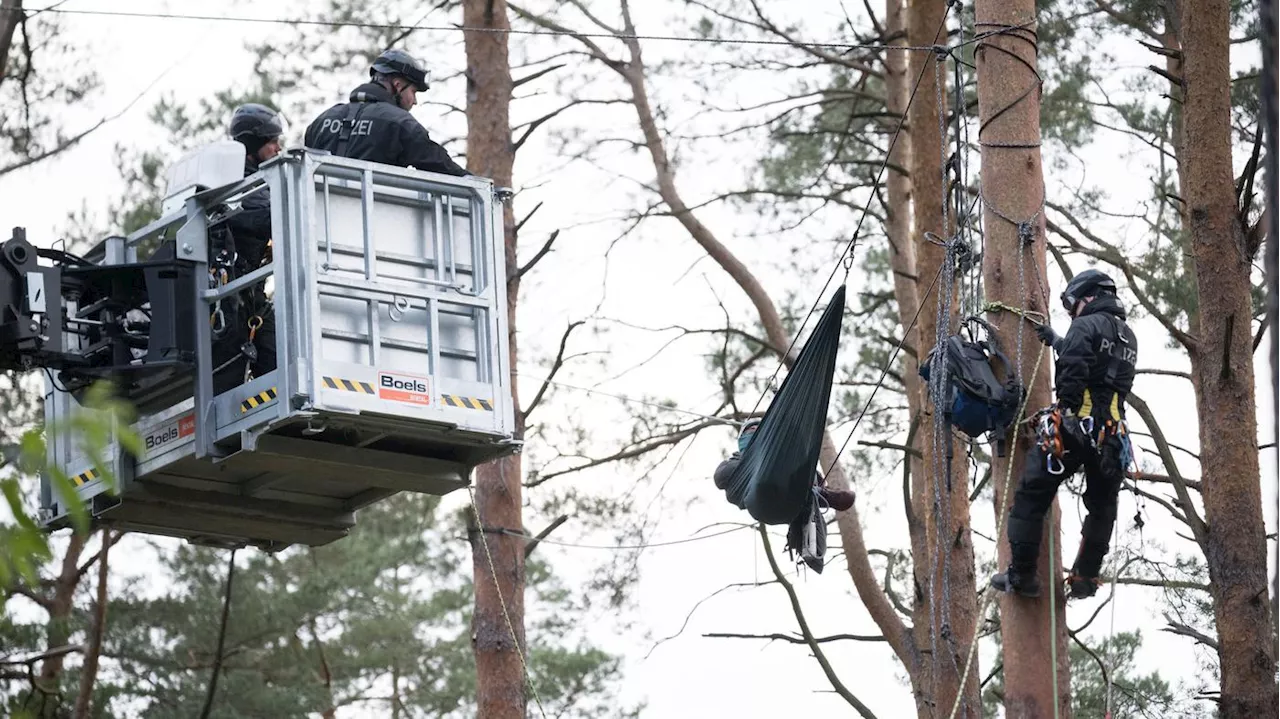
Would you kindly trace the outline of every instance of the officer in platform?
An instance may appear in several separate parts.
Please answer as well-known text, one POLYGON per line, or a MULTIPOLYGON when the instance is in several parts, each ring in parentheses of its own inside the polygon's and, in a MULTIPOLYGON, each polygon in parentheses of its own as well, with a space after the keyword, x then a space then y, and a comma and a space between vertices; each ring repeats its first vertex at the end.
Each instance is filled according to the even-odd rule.
POLYGON ((421 62, 401 50, 389 49, 381 54, 370 67, 371 81, 358 86, 350 93, 349 102, 333 106, 316 118, 306 130, 304 143, 307 147, 327 151, 338 156, 457 176, 470 174, 451 159, 446 150, 430 139, 426 130, 409 112, 417 103, 417 94, 429 88, 426 68, 421 62))

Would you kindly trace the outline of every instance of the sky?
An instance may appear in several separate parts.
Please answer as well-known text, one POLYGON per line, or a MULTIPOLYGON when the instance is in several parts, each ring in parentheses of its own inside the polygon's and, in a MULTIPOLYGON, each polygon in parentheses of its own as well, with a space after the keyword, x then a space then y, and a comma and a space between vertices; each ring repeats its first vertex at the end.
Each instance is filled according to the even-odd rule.
MULTIPOLYGON (((561 382, 625 396, 668 396, 693 413, 713 410, 716 385, 705 373, 700 340, 684 339, 646 363, 673 336, 630 327, 713 326, 723 321, 722 301, 743 322, 750 306, 673 223, 655 222, 619 243, 617 216, 644 194, 635 182, 610 177, 606 170, 577 166, 566 170, 549 140, 523 149, 517 167, 517 215, 544 201, 545 206, 525 230, 527 258, 552 229, 564 229, 555 250, 526 280, 521 313, 521 381, 528 397, 567 323, 594 313, 609 318, 607 335, 584 341, 578 350, 607 351, 560 374, 561 382)), ((648 702, 644 717, 758 716, 846 709, 804 647, 759 641, 702 638, 707 632, 795 632, 795 621, 781 588, 749 586, 772 577, 753 532, 740 531, 701 541, 646 550, 637 556, 636 627, 625 632, 603 621, 592 638, 626 656, 623 699, 648 702)), ((137 102, 70 152, 0 180, 0 228, 24 226, 34 243, 48 246, 66 226, 67 215, 84 207, 100 212, 120 191, 116 145, 145 146, 166 140, 145 118, 152 103, 167 92, 187 103, 244 80, 254 65, 243 44, 282 32, 277 26, 107 17, 69 17, 68 29, 93 51, 106 91, 65 114, 68 128, 82 127, 137 102)), ((732 432, 709 430, 653 470, 648 481, 636 487, 638 506, 648 507, 647 542, 681 540, 715 523, 747 521, 712 486, 709 474, 732 445, 732 432)), ((795 277, 782 272, 788 247, 804 245, 803 238, 757 235, 750 218, 727 206, 713 204, 700 215, 778 296, 789 290, 810 298, 822 287, 823 276, 795 277)), ((913 705, 900 668, 885 644, 838 642, 825 647, 838 675, 881 717, 909 716, 913 705)), ((1114 616, 1115 631, 1142 628, 1146 640, 1138 664, 1175 681, 1196 681, 1201 661, 1187 641, 1159 631, 1161 606, 1153 590, 1121 586, 1114 616)), ((837 557, 822 575, 791 571, 814 633, 877 634, 837 557)), ((1049 181, 1066 187, 1084 180, 1105 185, 1109 209, 1121 215, 1138 207, 1144 184, 1124 181, 1134 170, 1127 146, 1112 136, 1099 136, 1066 171, 1053 171, 1049 181)), ((906 545, 894 473, 856 478, 867 545, 887 549, 906 545)), ((742 158, 675 141, 681 190, 693 202, 731 186, 744 173, 742 158)), ((1135 390, 1151 404, 1171 441, 1193 450, 1198 445, 1191 387, 1181 380, 1141 376, 1135 390)), ((602 444, 628 434, 612 399, 559 387, 543 421, 581 416, 597 430, 602 444)), ((716 129, 689 99, 699 89, 659 71, 651 82, 655 99, 667 107, 666 123, 685 134, 716 129)), ((129 12, 168 11, 267 17, 285 15, 285 4, 130 0, 129 12)), ((1141 538, 1128 528, 1135 511, 1131 494, 1122 493, 1119 514, 1123 534, 1118 544, 1139 548, 1180 543, 1162 510, 1148 503, 1141 538)), ((545 545, 541 550, 570 581, 586 581, 586 568, 605 559, 610 550, 545 545)), ((1164 348, 1163 332, 1148 319, 1137 322, 1143 366, 1186 370, 1186 362, 1164 348)), ((463 118, 429 104, 414 111, 437 139, 464 135, 463 118)), ((765 100, 784 87, 725 79, 722 105, 765 100)), ((689 16, 669 26, 666 5, 647 4, 636 18, 643 32, 685 34, 689 16)), ((631 470, 615 467, 566 480, 582 487, 630 490, 631 470)), ((461 40, 454 33, 432 33, 444 77, 462 65, 461 40)), ((1275 450, 1263 453, 1263 491, 1269 532, 1275 530, 1275 450)), ((1063 544, 1074 549, 1082 510, 1077 498, 1062 490, 1063 544)), ((836 27, 843 16, 838 0, 812 0, 805 25, 836 27)), ((610 532, 592 532, 571 522, 552 537, 571 544, 611 544, 610 532)), ((609 149, 609 165, 630 167, 644 183, 653 176, 647 158, 609 149)), ((674 43, 646 44, 649 65, 702 48, 674 43)), ((1132 42, 1116 41, 1110 49, 1125 68, 1150 63, 1132 42)), ((464 105, 462 81, 450 76, 429 92, 458 106, 464 105)), ((586 108, 577 122, 627 122, 626 110, 586 108)), ((991 537, 995 522, 989 502, 974 503, 974 530, 991 537)), ((1142 226, 1119 219, 1109 229, 1130 246, 1142 240, 1142 226)), ((1077 626, 1097 607, 1098 599, 1068 605, 1068 623, 1077 626)), ((120 9, 123 4, 94 0, 69 0, 66 9, 120 9)), ((1260 391, 1261 437, 1270 435, 1270 391, 1260 391)), ((1112 630, 1109 616, 1086 633, 1095 640, 1112 630)), ((288 117, 295 142, 311 117, 288 117)), ((322 87, 336 103, 350 87, 322 87)), ((1256 365, 1260 385, 1268 377, 1265 353, 1256 365)), ((992 543, 976 537, 980 556, 990 557, 992 543)), ((1191 459, 1182 457, 1187 475, 1199 473, 1191 459)), ((980 665, 985 675, 993 658, 985 651, 980 665)), ((1055 324, 1064 331, 1067 318, 1055 312, 1055 324)))

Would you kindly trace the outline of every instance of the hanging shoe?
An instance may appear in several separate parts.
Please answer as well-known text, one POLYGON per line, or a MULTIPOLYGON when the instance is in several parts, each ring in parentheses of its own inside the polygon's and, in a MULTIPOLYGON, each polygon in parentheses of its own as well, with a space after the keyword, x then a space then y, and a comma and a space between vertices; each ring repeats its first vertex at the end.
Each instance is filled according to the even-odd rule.
POLYGON ((855 496, 852 491, 844 490, 834 490, 823 487, 819 491, 822 501, 828 506, 837 511, 848 511, 854 504, 855 500, 855 496))
POLYGON ((999 591, 1029 598, 1036 598, 1040 596, 1041 589, 1039 581, 1034 570, 1026 572, 1018 572, 1011 567, 1006 572, 995 574, 990 581, 990 585, 999 591))
POLYGON ((1072 574, 1067 577, 1066 581, 1068 596, 1072 599, 1083 599, 1093 597, 1096 593, 1101 583, 1100 579, 1083 577, 1072 574))

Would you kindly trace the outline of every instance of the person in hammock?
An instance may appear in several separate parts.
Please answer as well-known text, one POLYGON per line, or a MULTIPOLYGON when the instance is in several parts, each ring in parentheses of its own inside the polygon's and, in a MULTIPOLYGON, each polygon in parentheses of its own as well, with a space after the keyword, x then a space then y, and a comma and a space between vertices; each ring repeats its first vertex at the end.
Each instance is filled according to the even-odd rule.
MULTIPOLYGON (((851 491, 830 489, 825 486, 825 478, 815 469, 810 492, 799 513, 789 523, 786 548, 793 556, 797 556, 809 567, 820 574, 823 570, 826 547, 826 523, 822 516, 822 509, 826 506, 841 512, 853 507, 854 495, 851 491)), ((742 460, 742 454, 754 438, 762 420, 753 418, 744 423, 737 440, 738 450, 718 465, 713 477, 717 487, 729 494, 733 477, 742 460)))
MULTIPOLYGON (((724 490, 728 488, 730 481, 741 460, 742 453, 750 443, 761 423, 761 418, 751 418, 743 424, 737 441, 739 449, 719 464, 714 473, 714 480, 718 489, 724 490)), ((846 511, 853 506, 855 496, 851 491, 830 489, 825 486, 825 478, 815 469, 814 485, 817 495, 825 505, 837 511, 846 511)))

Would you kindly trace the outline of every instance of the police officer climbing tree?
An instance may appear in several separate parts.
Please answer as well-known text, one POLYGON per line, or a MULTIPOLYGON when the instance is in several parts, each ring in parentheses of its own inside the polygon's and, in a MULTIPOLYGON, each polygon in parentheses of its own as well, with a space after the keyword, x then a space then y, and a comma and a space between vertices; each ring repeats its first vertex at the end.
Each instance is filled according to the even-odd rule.
POLYGON ((1030 597, 1040 596, 1036 567, 1045 518, 1061 481, 1083 468, 1086 478, 1084 502, 1087 511, 1077 557, 1067 581, 1071 598, 1085 598, 1095 594, 1117 512, 1117 499, 1130 454, 1125 419, 1125 400, 1136 376, 1137 340, 1125 321, 1126 313, 1116 294, 1116 284, 1105 273, 1090 269, 1073 277, 1060 297, 1073 322, 1064 337, 1059 337, 1047 323, 1037 330, 1041 340, 1056 353, 1055 378, 1056 404, 1036 414, 1037 444, 1028 455, 1007 523, 1012 558, 1007 572, 995 574, 990 583, 998 590, 1030 597))
POLYGON ((389 49, 381 54, 370 67, 371 81, 358 86, 350 93, 349 102, 331 107, 315 119, 306 130, 304 144, 308 147, 326 151, 339 156, 458 176, 471 174, 454 162, 443 147, 431 140, 426 130, 409 112, 417 103, 417 93, 426 91, 429 86, 425 65, 407 53, 396 49, 389 49))

